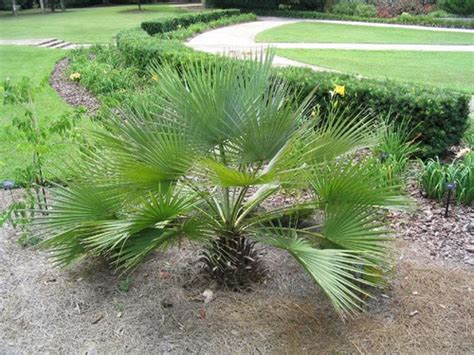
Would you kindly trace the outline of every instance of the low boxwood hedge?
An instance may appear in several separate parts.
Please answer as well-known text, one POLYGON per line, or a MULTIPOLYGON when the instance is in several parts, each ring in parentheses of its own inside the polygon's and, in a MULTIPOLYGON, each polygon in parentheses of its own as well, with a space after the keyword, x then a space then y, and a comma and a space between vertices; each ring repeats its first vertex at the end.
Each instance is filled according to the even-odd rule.
POLYGON ((321 104, 321 108, 329 107, 325 103, 329 102, 331 96, 329 91, 334 90, 335 85, 342 85, 346 88, 344 97, 338 97, 338 104, 344 107, 350 107, 354 109, 365 107, 379 115, 389 115, 393 119, 399 122, 406 120, 412 125, 420 145, 419 157, 432 157, 443 153, 451 146, 459 142, 467 128, 469 117, 469 106, 470 96, 465 94, 442 89, 431 88, 419 85, 399 83, 391 80, 380 80, 360 78, 355 76, 337 73, 315 72, 307 68, 286 68, 277 70, 277 74, 285 79, 303 99, 314 90, 314 101, 321 104))
POLYGON ((151 36, 158 33, 163 33, 177 30, 183 27, 187 27, 193 24, 201 22, 208 22, 220 19, 221 18, 231 16, 235 16, 240 14, 240 10, 236 9, 228 9, 224 10, 218 10, 201 12, 174 17, 146 21, 141 23, 141 28, 147 32, 151 36))
POLYGON ((278 10, 256 9, 251 11, 260 16, 282 17, 291 18, 312 19, 335 20, 382 23, 393 24, 398 24, 417 25, 431 27, 463 28, 468 29, 474 29, 474 21, 449 19, 434 18, 429 16, 420 16, 402 15, 392 18, 370 18, 346 15, 313 11, 278 10))
MULTIPOLYGON (((306 68, 288 68, 284 69, 275 69, 275 75, 283 77, 300 96, 304 97, 313 91, 315 102, 321 103, 321 110, 329 108, 330 92, 337 85, 345 85, 346 95, 338 98, 340 107, 349 107, 354 109, 367 108, 378 114, 391 116, 395 120, 408 119, 416 130, 420 144, 420 157, 431 157, 443 153, 446 149, 460 141, 468 125, 470 96, 459 92, 385 80, 364 79, 351 75, 323 72, 315 72, 306 68)), ((131 65, 141 70, 145 70, 149 64, 155 62, 159 63, 166 62, 171 63, 179 68, 194 62, 211 59, 211 54, 196 51, 186 46, 180 40, 162 38, 165 36, 150 36, 140 28, 120 32, 117 38, 117 47, 124 57, 127 65, 131 65)), ((170 34, 170 38, 184 38, 181 34, 176 37, 170 34)))

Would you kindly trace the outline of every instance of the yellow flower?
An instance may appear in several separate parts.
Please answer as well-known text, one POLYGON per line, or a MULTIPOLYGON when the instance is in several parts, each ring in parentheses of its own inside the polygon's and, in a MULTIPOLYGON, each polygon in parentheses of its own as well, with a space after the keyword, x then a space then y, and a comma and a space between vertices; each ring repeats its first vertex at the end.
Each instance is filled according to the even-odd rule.
POLYGON ((340 95, 342 97, 346 96, 345 95, 345 86, 341 85, 336 85, 334 91, 334 93, 340 95))
POLYGON ((81 77, 81 74, 77 72, 73 73, 72 73, 69 78, 71 79, 69 80, 75 81, 79 81, 81 77))
POLYGON ((155 73, 154 73, 151 78, 153 81, 158 81, 158 75, 155 73))

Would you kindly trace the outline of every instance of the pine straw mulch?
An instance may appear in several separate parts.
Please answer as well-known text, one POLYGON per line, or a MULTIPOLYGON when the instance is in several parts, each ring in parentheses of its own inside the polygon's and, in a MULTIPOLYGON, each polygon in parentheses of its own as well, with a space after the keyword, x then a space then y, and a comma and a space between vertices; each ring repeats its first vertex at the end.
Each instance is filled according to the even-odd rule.
MULTIPOLYGON (((291 257, 277 250, 267 249, 266 263, 270 270, 269 278, 251 292, 239 293, 216 289, 199 274, 198 249, 188 245, 180 249, 174 248, 165 253, 157 253, 131 275, 131 284, 128 292, 119 291, 121 277, 99 261, 88 261, 66 270, 54 268, 44 252, 19 246, 14 231, 6 226, 0 233, 0 353, 197 353, 342 353, 468 353, 474 347, 474 303, 471 298, 474 287, 474 269, 467 264, 439 259, 430 260, 423 242, 397 240, 398 259, 396 268, 390 277, 387 288, 370 301, 366 312, 344 322, 335 313, 326 298, 291 257), (204 303, 202 293, 210 287, 215 295, 209 303, 204 303)), ((5 194, 0 194, 0 205, 5 205, 5 194)))

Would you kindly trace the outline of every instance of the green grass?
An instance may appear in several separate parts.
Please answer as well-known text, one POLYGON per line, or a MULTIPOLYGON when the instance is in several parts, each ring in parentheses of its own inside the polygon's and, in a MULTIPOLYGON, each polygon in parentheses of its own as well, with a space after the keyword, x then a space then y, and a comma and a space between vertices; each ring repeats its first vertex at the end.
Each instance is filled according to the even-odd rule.
POLYGON ((373 51, 339 50, 295 49, 277 49, 277 55, 317 66, 329 68, 348 73, 359 74, 366 77, 387 78, 399 81, 433 86, 452 89, 468 93, 474 93, 474 57, 472 53, 466 52, 425 52, 403 51, 373 51))
POLYGON ((281 26, 261 32, 256 38, 257 42, 308 43, 367 43, 390 44, 455 44, 459 45, 464 44, 474 44, 474 33, 437 32, 439 31, 376 27, 353 25, 315 23, 310 23, 303 22, 299 23, 291 24, 281 26))
POLYGON ((138 26, 145 20, 171 16, 180 13, 186 12, 186 10, 163 5, 143 5, 143 11, 138 11, 136 5, 122 6, 99 7, 79 9, 69 9, 65 12, 40 14, 38 10, 23 10, 18 17, 13 17, 10 12, 0 11, 0 39, 6 39, 56 38, 76 43, 100 43, 109 42, 121 30, 138 26))
MULTIPOLYGON (((18 81, 24 76, 30 77, 33 83, 37 85, 44 81, 44 88, 36 97, 36 108, 42 124, 47 125, 51 119, 59 116, 71 108, 67 105, 47 83, 47 81, 56 61, 66 55, 67 51, 21 46, 0 46, 0 87, 7 76, 13 81, 18 81)), ((31 159, 31 153, 25 145, 25 141, 16 129, 10 126, 12 118, 21 114, 21 110, 3 105, 3 98, 0 102, 0 181, 15 178, 15 169, 27 167, 31 159)), ((53 151, 44 156, 47 168, 46 172, 48 177, 61 178, 61 176, 55 176, 53 169, 48 169, 54 167, 60 167, 61 163, 76 153, 76 149, 70 145, 58 144, 53 151)), ((91 121, 85 119, 78 124, 81 130, 93 125, 91 121)), ((51 137, 55 141, 59 142, 59 137, 51 137)), ((0 88, 0 96, 2 91, 0 88)))

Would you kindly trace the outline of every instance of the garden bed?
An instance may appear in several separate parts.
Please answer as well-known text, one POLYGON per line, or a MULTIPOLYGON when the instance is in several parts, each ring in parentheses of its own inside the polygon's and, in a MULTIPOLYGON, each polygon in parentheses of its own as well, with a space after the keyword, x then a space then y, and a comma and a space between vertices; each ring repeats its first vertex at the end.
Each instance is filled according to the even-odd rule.
MULTIPOLYGON (((400 214, 389 216, 400 240, 395 242, 397 263, 385 290, 377 292, 375 299, 370 301, 366 312, 343 323, 321 291, 311 283, 308 276, 288 254, 272 248, 265 248, 269 277, 261 284, 256 284, 253 291, 240 293, 215 288, 200 272, 198 247, 188 245, 157 253, 128 277, 119 275, 98 260, 91 260, 67 269, 55 269, 45 252, 19 246, 15 232, 9 226, 0 230, 0 345, 0 352, 123 352, 140 353, 153 351, 170 353, 289 352, 467 352, 474 346, 470 330, 474 325, 474 308, 470 298, 473 287, 473 269, 454 254, 445 261, 443 252, 432 254, 433 234, 454 247, 457 240, 472 236, 472 229, 462 236, 458 233, 473 216, 467 208, 455 207, 447 220, 439 213, 442 207, 417 197, 414 190, 413 194, 420 205, 414 215, 400 214), (213 290, 213 298, 206 304, 201 294, 207 289, 213 290), (432 223, 427 223, 427 207, 432 208, 432 223)), ((0 210, 11 201, 8 193, 0 192, 0 210)))

